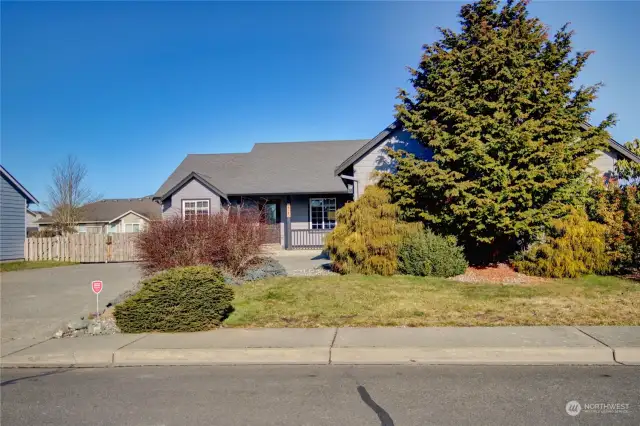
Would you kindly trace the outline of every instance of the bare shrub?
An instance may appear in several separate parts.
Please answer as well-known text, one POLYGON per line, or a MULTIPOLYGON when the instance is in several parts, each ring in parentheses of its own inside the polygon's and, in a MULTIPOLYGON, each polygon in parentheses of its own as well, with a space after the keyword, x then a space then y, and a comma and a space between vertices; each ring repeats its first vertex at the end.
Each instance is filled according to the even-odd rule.
POLYGON ((136 242, 142 270, 147 274, 176 267, 203 265, 210 265, 218 267, 234 275, 241 275, 261 251, 261 245, 266 242, 267 229, 261 213, 258 209, 241 208, 218 213, 208 216, 200 216, 191 220, 186 220, 178 216, 150 223, 149 227, 140 234, 136 242))

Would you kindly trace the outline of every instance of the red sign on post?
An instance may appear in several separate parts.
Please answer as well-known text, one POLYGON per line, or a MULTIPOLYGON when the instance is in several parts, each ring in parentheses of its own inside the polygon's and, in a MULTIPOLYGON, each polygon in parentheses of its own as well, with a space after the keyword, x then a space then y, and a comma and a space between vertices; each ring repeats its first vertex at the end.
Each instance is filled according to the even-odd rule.
POLYGON ((98 280, 99 281, 92 281, 91 286, 93 291, 96 295, 100 293, 102 290, 103 286, 103 282, 98 280))

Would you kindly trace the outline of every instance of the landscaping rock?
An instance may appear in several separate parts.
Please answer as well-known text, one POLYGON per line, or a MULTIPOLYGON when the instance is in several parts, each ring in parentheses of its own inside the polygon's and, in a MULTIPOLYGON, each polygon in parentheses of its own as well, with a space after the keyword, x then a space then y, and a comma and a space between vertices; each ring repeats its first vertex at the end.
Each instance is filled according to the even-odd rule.
POLYGON ((293 270, 290 274, 290 276, 320 276, 337 275, 337 273, 331 271, 330 269, 322 267, 316 267, 318 268, 305 269, 301 269, 293 270))
POLYGON ((81 320, 77 321, 72 321, 68 323, 67 328, 73 330, 81 330, 86 329, 89 327, 90 321, 86 320, 81 320))
POLYGON ((88 330, 88 333, 93 335, 100 334, 101 334, 102 328, 100 322, 97 321, 91 325, 88 330))
POLYGON ((119 333, 122 331, 117 327, 113 313, 114 307, 105 310, 98 316, 96 316, 89 320, 81 319, 77 321, 70 321, 65 328, 59 330, 54 334, 53 338, 79 337, 95 335, 107 335, 119 333))

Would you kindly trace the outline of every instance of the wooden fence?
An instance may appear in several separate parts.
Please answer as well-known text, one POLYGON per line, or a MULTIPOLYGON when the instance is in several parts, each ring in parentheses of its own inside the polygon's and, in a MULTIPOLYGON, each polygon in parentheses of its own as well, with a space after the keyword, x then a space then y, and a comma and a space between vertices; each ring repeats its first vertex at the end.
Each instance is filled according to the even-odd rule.
POLYGON ((80 233, 67 236, 61 236, 46 238, 29 238, 25 240, 24 252, 25 260, 33 261, 40 260, 48 260, 78 262, 88 263, 93 262, 117 262, 136 261, 135 240, 138 234, 91 234, 80 233))

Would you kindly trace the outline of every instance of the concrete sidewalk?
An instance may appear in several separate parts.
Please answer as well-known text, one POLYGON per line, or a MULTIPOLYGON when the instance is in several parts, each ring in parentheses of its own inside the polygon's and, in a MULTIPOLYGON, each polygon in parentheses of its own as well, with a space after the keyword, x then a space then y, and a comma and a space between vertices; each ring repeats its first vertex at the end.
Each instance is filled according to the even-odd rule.
POLYGON ((120 335, 54 339, 3 356, 0 360, 1 367, 24 367, 204 365, 265 364, 485 364, 521 365, 592 364, 640 365, 640 327, 559 327, 383 328, 251 329, 225 329, 196 333, 120 335))

